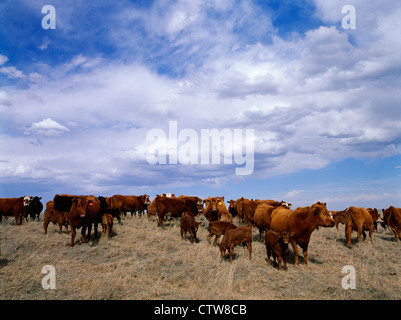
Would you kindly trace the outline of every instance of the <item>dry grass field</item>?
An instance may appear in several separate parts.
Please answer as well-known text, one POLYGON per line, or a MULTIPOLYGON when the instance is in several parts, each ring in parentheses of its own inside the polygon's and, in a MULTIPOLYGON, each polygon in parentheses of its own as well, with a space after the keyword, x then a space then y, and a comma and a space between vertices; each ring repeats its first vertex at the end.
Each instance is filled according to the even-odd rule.
MULTIPOLYGON (((137 217, 122 219, 122 226, 115 222, 112 238, 101 237, 86 244, 77 243, 73 248, 68 246, 70 235, 57 233, 58 227, 50 223, 47 236, 43 234, 42 221, 25 222, 22 226, 13 226, 13 219, 9 219, 0 224, 1 253, 0 258, 0 299, 201 299, 312 299, 316 300, 349 299, 401 299, 401 243, 396 243, 392 234, 382 229, 375 233, 373 246, 369 241, 363 244, 355 243, 352 249, 347 248, 344 238, 344 226, 340 225, 339 230, 321 228, 313 232, 309 248, 309 265, 305 265, 301 256, 299 268, 295 266, 291 247, 287 272, 267 265, 264 241, 259 241, 258 230, 253 229, 254 238, 252 260, 249 260, 242 247, 236 247, 233 263, 229 264, 228 257, 222 259, 218 248, 207 244, 207 220, 201 225, 198 234, 199 242, 193 244, 180 238, 179 221, 167 222, 164 228, 158 228, 156 222, 149 222, 146 217, 137 217), (356 290, 342 288, 342 267, 350 264, 356 269, 356 290), (56 271, 56 289, 43 289, 41 283, 44 276, 41 272, 44 265, 53 265, 56 271)), ((352 236, 356 243, 356 232, 352 236)))

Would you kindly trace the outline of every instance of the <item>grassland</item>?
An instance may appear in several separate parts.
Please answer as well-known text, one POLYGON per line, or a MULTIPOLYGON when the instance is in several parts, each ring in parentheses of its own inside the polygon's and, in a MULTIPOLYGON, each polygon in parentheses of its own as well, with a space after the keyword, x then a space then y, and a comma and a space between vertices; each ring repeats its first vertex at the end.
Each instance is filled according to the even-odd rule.
MULTIPOLYGON (((180 238, 179 220, 170 222, 163 228, 143 217, 126 218, 121 226, 115 222, 112 238, 101 237, 86 244, 77 243, 74 247, 68 247, 70 236, 64 233, 59 236, 57 226, 49 224, 48 235, 43 234, 42 222, 31 221, 20 226, 13 226, 13 218, 3 222, 0 226, 1 253, 0 258, 0 299, 176 299, 312 299, 316 300, 349 299, 375 300, 380 299, 401 299, 401 243, 395 241, 389 231, 380 229, 374 236, 374 243, 354 243, 352 250, 347 248, 344 238, 344 225, 339 228, 321 228, 313 232, 309 248, 309 264, 305 265, 301 256, 299 268, 295 266, 291 247, 288 262, 288 271, 278 271, 276 267, 267 266, 264 241, 259 241, 258 230, 253 230, 253 252, 251 262, 242 247, 236 247, 234 261, 230 264, 227 257, 222 259, 218 248, 207 243, 207 222, 203 221, 198 233, 199 242, 193 244, 180 238), (53 265, 56 271, 56 290, 43 290, 41 283, 44 276, 41 272, 44 265, 53 265), (342 267, 350 264, 356 269, 356 290, 342 288, 342 267)), ((352 234, 355 242, 356 234, 352 234)))

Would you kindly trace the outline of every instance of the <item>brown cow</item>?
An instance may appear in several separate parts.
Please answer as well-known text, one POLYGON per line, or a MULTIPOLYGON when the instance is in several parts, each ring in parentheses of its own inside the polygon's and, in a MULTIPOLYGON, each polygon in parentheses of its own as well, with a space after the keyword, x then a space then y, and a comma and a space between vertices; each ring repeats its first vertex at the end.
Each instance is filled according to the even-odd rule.
POLYGON ((270 228, 271 215, 274 209, 280 206, 284 208, 289 209, 290 205, 286 202, 282 201, 280 202, 272 200, 256 200, 255 202, 261 204, 258 204, 253 215, 252 220, 253 225, 259 229, 260 240, 262 237, 262 233, 266 228, 270 228))
POLYGON ((186 233, 189 232, 190 234, 190 242, 193 243, 194 241, 197 242, 197 238, 196 234, 198 230, 198 226, 202 223, 200 222, 195 221, 194 216, 191 212, 184 212, 181 217, 180 220, 180 228, 181 240, 185 239, 186 241, 186 233))
POLYGON ((113 223, 113 216, 110 214, 103 214, 102 217, 102 232, 105 236, 107 233, 107 236, 109 239, 112 231, 113 223))
POLYGON ((244 219, 248 225, 252 225, 254 222, 254 215, 257 207, 262 204, 266 204, 270 205, 274 207, 283 206, 289 209, 291 205, 284 201, 266 200, 252 200, 244 199, 240 202, 239 209, 239 210, 244 218, 244 219))
POLYGON ((204 215, 211 224, 215 221, 224 221, 232 223, 232 216, 228 211, 226 206, 225 205, 224 200, 224 196, 222 197, 209 197, 203 201, 206 203, 206 207, 204 211, 204 215))
POLYGON ((238 228, 235 225, 229 222, 221 221, 216 221, 214 222, 209 224, 209 233, 207 239, 209 244, 212 237, 215 236, 214 242, 215 246, 217 242, 220 237, 220 236, 225 234, 227 230, 232 230, 230 229, 238 228))
POLYGON ((182 213, 186 211, 191 212, 195 217, 198 213, 198 209, 196 204, 198 200, 192 200, 180 198, 172 197, 171 198, 167 197, 163 197, 157 196, 156 199, 156 211, 158 215, 158 226, 163 226, 163 220, 167 213, 171 213, 171 217, 181 217, 182 213))
POLYGON ((88 229, 88 239, 90 236, 92 224, 94 224, 95 232, 95 237, 97 237, 97 233, 98 223, 102 223, 102 215, 100 201, 94 196, 85 196, 63 195, 56 195, 53 200, 54 202, 54 209, 60 211, 69 211, 68 217, 70 222, 71 234, 71 239, 70 246, 74 245, 76 233, 76 229, 82 228, 81 235, 81 242, 86 243, 86 229, 88 229))
POLYGON ((27 213, 26 209, 29 204, 29 196, 24 196, 26 197, 12 198, 0 198, 0 222, 2 221, 2 217, 4 216, 8 217, 9 216, 14 216, 15 220, 15 225, 22 224, 23 220, 27 213))
POLYGON ((44 232, 45 236, 47 233, 47 229, 50 222, 54 224, 58 224, 59 228, 59 232, 57 233, 61 234, 62 232, 62 227, 64 226, 66 230, 66 234, 69 234, 68 227, 69 221, 68 216, 68 212, 66 212, 54 210, 54 204, 52 200, 51 200, 46 203, 46 208, 44 214, 44 223, 43 221, 44 232))
POLYGON ((245 245, 248 249, 249 253, 249 258, 251 261, 252 249, 252 226, 245 226, 227 230, 224 236, 222 242, 219 244, 221 255, 223 258, 227 249, 229 249, 230 263, 232 263, 232 260, 235 246, 241 244, 244 246, 244 254, 245 252, 245 245))
POLYGON ((347 210, 342 210, 344 211, 330 211, 330 212, 332 215, 335 222, 336 229, 338 230, 338 225, 341 224, 345 224, 346 217, 345 212, 347 210))
POLYGON ((371 216, 373 220, 374 230, 377 231, 377 226, 378 222, 380 222, 379 220, 380 216, 378 210, 375 208, 371 209, 373 208, 367 208, 367 210, 371 216))
POLYGON ((135 196, 113 195, 110 201, 110 209, 119 209, 122 214, 126 217, 127 216, 127 212, 131 212, 131 217, 136 215, 136 211, 144 211, 150 203, 149 196, 145 194, 140 196, 135 196))
POLYGON ((312 232, 319 226, 326 227, 333 227, 336 223, 328 211, 325 203, 318 202, 309 207, 299 207, 294 210, 287 209, 283 207, 278 207, 274 209, 271 215, 270 229, 277 232, 289 231, 294 232, 294 236, 290 240, 295 257, 295 265, 299 265, 298 255, 299 251, 297 245, 298 245, 303 249, 303 253, 305 264, 308 262, 307 256, 308 254, 307 250, 312 232))
POLYGON ((290 237, 295 235, 295 232, 284 231, 279 233, 270 229, 265 232, 265 242, 267 254, 267 261, 270 266, 271 264, 270 255, 272 251, 273 253, 274 264, 276 261, 277 256, 279 270, 282 270, 281 263, 284 262, 284 270, 287 270, 287 264, 286 264, 288 252, 288 246, 290 239, 290 237))
POLYGON ((361 236, 363 233, 364 240, 365 242, 366 236, 365 231, 369 230, 369 235, 372 243, 373 243, 373 239, 372 235, 374 226, 373 225, 373 219, 369 212, 364 208, 350 206, 345 212, 346 217, 345 226, 345 237, 347 241, 349 248, 353 247, 352 246, 351 241, 351 235, 352 231, 357 231, 358 240, 361 242, 361 236))
POLYGON ((391 228, 393 232, 395 237, 395 242, 396 240, 397 242, 399 237, 401 241, 401 208, 393 207, 395 206, 390 206, 389 208, 385 209, 383 209, 383 219, 385 224, 391 228))

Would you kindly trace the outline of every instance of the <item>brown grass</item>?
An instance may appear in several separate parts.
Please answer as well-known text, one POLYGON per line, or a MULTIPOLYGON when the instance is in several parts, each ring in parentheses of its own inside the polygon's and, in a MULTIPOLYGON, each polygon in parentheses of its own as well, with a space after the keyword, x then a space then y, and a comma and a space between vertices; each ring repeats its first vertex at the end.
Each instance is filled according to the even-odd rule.
POLYGON ((102 237, 87 244, 76 244, 73 248, 68 247, 70 236, 64 233, 59 236, 57 226, 49 224, 48 235, 43 235, 42 222, 28 222, 21 226, 14 226, 12 219, 0 224, 1 253, 0 258, 0 299, 284 299, 401 299, 401 243, 394 242, 394 237, 387 231, 382 230, 374 234, 375 243, 354 244, 352 250, 346 247, 343 225, 340 230, 323 228, 313 232, 309 248, 310 263, 306 267, 301 256, 299 268, 293 265, 294 259, 291 247, 288 262, 289 271, 278 271, 276 266, 272 267, 267 266, 265 244, 259 241, 258 230, 253 229, 254 238, 251 262, 242 247, 235 247, 234 262, 230 264, 227 257, 222 259, 218 248, 207 244, 207 221, 200 226, 198 233, 199 242, 194 244, 180 239, 179 221, 167 223, 164 228, 158 228, 156 222, 149 222, 146 217, 126 218, 120 226, 115 220, 113 236, 109 239, 102 237), (44 290, 40 284, 44 276, 41 272, 43 265, 53 265, 56 270, 56 290, 44 290), (353 265, 356 270, 356 290, 344 290, 340 283, 344 276, 341 272, 343 265, 353 265))

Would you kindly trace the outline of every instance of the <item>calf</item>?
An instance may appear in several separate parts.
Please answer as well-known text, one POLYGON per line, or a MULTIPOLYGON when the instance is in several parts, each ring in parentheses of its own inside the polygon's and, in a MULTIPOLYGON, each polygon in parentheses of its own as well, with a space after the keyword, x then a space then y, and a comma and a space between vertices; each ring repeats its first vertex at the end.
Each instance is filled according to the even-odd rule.
POLYGON ((221 256, 224 257, 227 248, 229 251, 230 259, 230 263, 232 263, 233 251, 235 246, 241 244, 244 246, 244 254, 245 252, 245 245, 248 249, 249 253, 249 258, 251 261, 252 247, 252 226, 246 226, 228 230, 227 230, 224 236, 222 241, 219 246, 220 248, 221 256))
POLYGON ((345 227, 345 237, 347 241, 349 249, 352 247, 351 240, 351 235, 352 231, 357 231, 357 236, 360 243, 361 241, 361 235, 366 239, 365 231, 369 231, 369 235, 372 243, 373 243, 373 239, 372 235, 374 227, 373 223, 373 219, 370 213, 364 208, 350 206, 345 212, 346 216, 345 227))
POLYGON ((215 236, 214 242, 215 246, 217 242, 220 237, 220 236, 225 234, 227 230, 231 230, 237 227, 233 224, 229 222, 221 221, 216 221, 214 222, 209 224, 209 229, 208 240, 208 244, 210 244, 210 241, 213 236, 215 236))
POLYGON ((271 264, 270 256, 272 251, 273 255, 274 263, 276 263, 276 258, 277 256, 279 270, 282 270, 281 263, 284 262, 284 270, 287 270, 287 264, 286 264, 288 252, 288 246, 290 237, 295 235, 295 232, 284 231, 279 233, 272 230, 267 230, 265 233, 265 242, 267 254, 267 261, 270 266, 271 264))
POLYGON ((45 236, 47 233, 47 229, 50 222, 54 224, 58 224, 59 228, 59 232, 57 233, 61 234, 62 230, 63 225, 64 226, 66 230, 66 234, 69 234, 68 227, 69 221, 68 216, 68 212, 65 212, 54 210, 54 205, 53 201, 48 201, 46 204, 46 208, 44 214, 44 223, 43 221, 44 232, 45 236))
POLYGON ((105 236, 106 233, 109 239, 112 231, 113 223, 113 216, 110 214, 109 214, 105 213, 107 214, 103 214, 102 219, 102 231, 105 236))
POLYGON ((181 217, 180 220, 180 226, 181 240, 185 239, 186 241, 186 233, 189 232, 190 234, 190 242, 193 243, 195 238, 195 241, 197 241, 196 232, 198 231, 198 227, 201 222, 196 222, 194 218, 194 215, 190 212, 184 212, 181 217))

